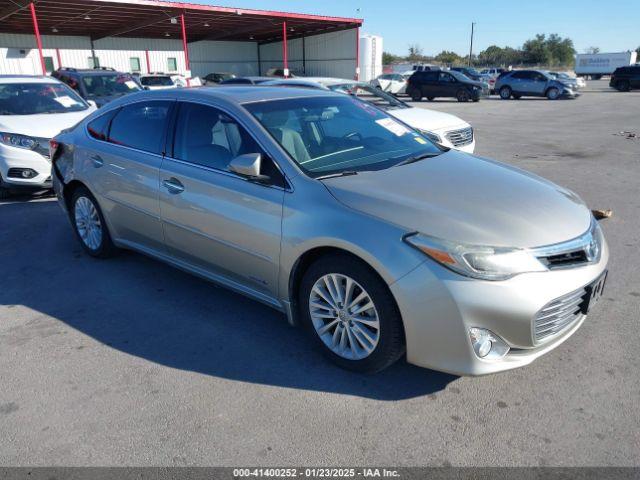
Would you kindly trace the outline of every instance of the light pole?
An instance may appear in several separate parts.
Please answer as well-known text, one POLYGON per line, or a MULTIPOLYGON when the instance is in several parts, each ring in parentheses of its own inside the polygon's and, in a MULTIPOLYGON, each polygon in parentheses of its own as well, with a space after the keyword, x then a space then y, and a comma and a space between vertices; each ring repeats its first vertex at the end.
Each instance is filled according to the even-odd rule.
POLYGON ((469 54, 468 62, 468 66, 471 67, 471 63, 473 47, 473 43, 474 31, 475 22, 472 22, 471 29, 470 49, 469 54))

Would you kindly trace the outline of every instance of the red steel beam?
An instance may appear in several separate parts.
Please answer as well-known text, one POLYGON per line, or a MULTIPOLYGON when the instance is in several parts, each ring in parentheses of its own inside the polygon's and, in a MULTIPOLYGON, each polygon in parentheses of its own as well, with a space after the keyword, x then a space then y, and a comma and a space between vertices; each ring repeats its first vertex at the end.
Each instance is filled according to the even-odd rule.
POLYGON ((360 72, 360 61, 359 63, 360 57, 359 36, 360 27, 356 27, 356 59, 355 80, 359 82, 360 72))
POLYGON ((285 20, 283 23, 283 60, 284 76, 286 79, 289 75, 288 66, 288 57, 287 34, 287 24, 285 20))
POLYGON ((146 57, 147 73, 151 73, 151 66, 150 59, 149 50, 147 50, 145 51, 146 57))
POLYGON ((34 3, 32 1, 30 4, 30 8, 33 25, 34 31, 36 37, 36 41, 38 48, 42 71, 43 75, 47 76, 45 60, 44 59, 42 43, 39 29, 35 7, 34 3))
POLYGON ((182 35, 183 45, 185 60, 185 64, 187 72, 187 86, 190 86, 190 63, 189 58, 187 38, 184 14, 181 14, 181 23, 182 35))

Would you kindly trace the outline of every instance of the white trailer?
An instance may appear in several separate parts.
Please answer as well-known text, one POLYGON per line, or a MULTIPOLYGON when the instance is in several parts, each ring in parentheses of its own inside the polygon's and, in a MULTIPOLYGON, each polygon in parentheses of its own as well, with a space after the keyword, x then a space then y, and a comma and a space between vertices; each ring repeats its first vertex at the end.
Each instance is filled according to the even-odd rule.
POLYGON ((629 51, 625 52, 588 54, 576 54, 575 70, 576 76, 587 76, 597 80, 604 75, 609 75, 613 73, 616 68, 635 64, 637 59, 637 53, 634 51, 629 51))

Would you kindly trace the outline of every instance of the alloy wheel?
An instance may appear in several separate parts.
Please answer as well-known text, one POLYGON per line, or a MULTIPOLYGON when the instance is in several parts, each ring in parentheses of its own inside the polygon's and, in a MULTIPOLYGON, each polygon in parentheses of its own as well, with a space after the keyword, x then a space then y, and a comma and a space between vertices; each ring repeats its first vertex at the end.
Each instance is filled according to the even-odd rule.
POLYGON ((380 323, 377 311, 371 296, 363 287, 350 277, 342 274, 331 273, 323 276, 318 279, 311 290, 309 301, 309 312, 315 331, 323 342, 332 352, 341 357, 350 360, 362 360, 373 353, 380 339, 380 323))
POLYGON ((75 225, 78 233, 85 246, 92 250, 98 250, 102 242, 103 231, 102 226, 98 212, 95 206, 91 200, 83 195, 77 198, 74 209, 75 225))

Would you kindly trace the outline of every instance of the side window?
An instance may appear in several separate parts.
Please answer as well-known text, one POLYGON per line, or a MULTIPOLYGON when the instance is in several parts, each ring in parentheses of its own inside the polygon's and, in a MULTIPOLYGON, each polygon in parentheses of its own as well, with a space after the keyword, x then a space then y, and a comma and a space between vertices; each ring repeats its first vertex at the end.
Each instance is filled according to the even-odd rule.
POLYGON ((98 117, 90 122, 87 126, 88 133, 94 138, 98 140, 107 141, 109 131, 108 131, 111 120, 115 114, 118 110, 116 109, 98 117))
POLYGON ((173 72, 177 71, 177 59, 172 57, 168 58, 167 59, 167 64, 168 70, 169 72, 173 72))
POLYGON ((45 65, 45 69, 47 73, 51 73, 55 70, 54 66, 53 57, 47 56, 45 57, 43 57, 43 58, 45 65))
POLYGON ((284 186, 284 179, 272 160, 267 156, 244 127, 223 112, 211 106, 184 102, 180 106, 176 128, 173 156, 177 159, 215 169, 226 171, 231 160, 240 155, 250 153, 261 153, 263 157, 261 174, 270 176, 274 185, 284 186))
POLYGON ((112 120, 108 138, 110 143, 129 147, 160 155, 163 150, 163 136, 172 102, 166 101, 150 101, 128 105, 119 110, 112 120))
POLYGON ((447 73, 441 72, 439 76, 439 81, 445 83, 451 83, 455 82, 455 80, 453 76, 447 73))
POLYGON ((512 72, 511 78, 518 79, 526 79, 528 78, 527 73, 529 72, 523 71, 518 71, 513 73, 512 72))
POLYGON ((141 71, 140 58, 138 57, 131 57, 130 60, 130 68, 131 72, 139 72, 141 71))

